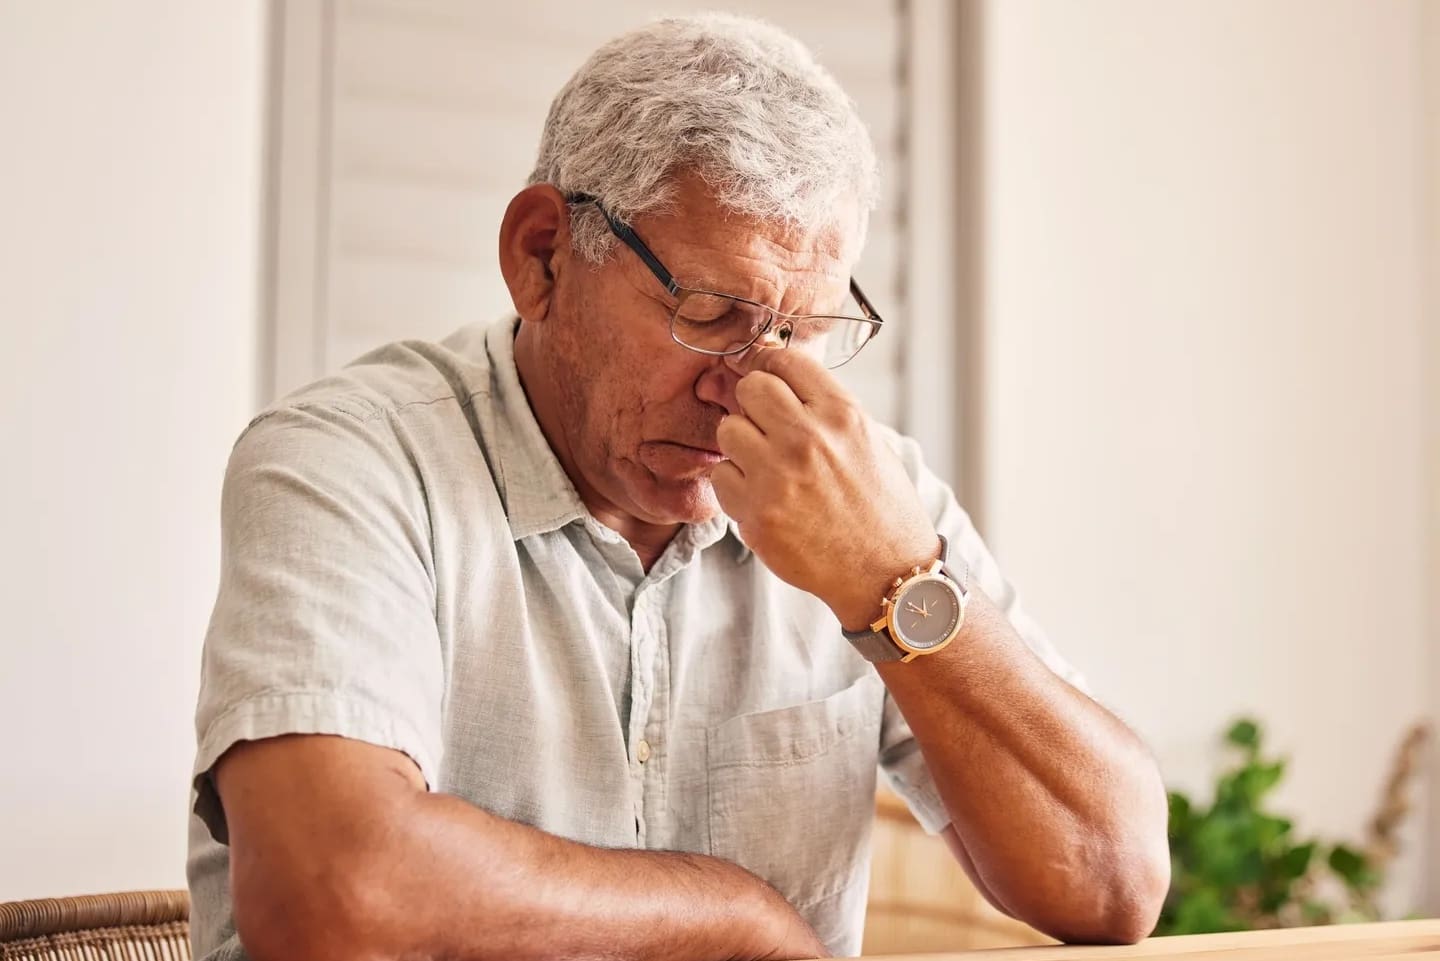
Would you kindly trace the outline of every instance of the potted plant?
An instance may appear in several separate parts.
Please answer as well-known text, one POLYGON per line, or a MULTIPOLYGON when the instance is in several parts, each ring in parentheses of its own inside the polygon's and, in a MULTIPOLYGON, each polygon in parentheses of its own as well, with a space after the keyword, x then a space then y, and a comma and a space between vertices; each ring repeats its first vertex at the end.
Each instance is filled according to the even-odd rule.
POLYGON ((1203 807, 1181 792, 1171 792, 1169 835, 1172 858, 1172 886, 1155 933, 1159 935, 1202 933, 1380 919, 1375 899, 1387 866, 1396 852, 1395 832, 1410 807, 1406 790, 1427 732, 1418 724, 1404 738, 1365 846, 1333 842, 1298 835, 1291 820, 1267 809, 1267 798, 1284 776, 1287 761, 1264 753, 1262 727, 1250 718, 1233 722, 1224 739, 1240 756, 1237 764, 1221 773, 1210 806, 1203 807))

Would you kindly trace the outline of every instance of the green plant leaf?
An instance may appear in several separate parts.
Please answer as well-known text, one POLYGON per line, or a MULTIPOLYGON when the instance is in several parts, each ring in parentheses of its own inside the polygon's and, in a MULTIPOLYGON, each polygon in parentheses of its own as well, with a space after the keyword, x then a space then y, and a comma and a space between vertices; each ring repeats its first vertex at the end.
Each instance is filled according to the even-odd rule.
POLYGON ((1261 743, 1261 730, 1259 724, 1251 719, 1243 718, 1234 722, 1225 735, 1226 741, 1234 745, 1254 751, 1258 751, 1261 743))
POLYGON ((1308 871, 1317 847, 1314 841, 1291 848, 1279 859, 1278 870, 1280 876, 1288 880, 1295 880, 1304 876, 1308 871))
POLYGON ((1290 902, 1292 895, 1291 885, 1287 883, 1263 894, 1259 903, 1259 907, 1262 914, 1272 916, 1277 914, 1283 906, 1290 902))
POLYGON ((1191 802, 1187 796, 1178 792, 1169 792, 1169 834, 1172 840, 1185 837, 1192 829, 1193 817, 1192 813, 1193 809, 1191 802))
POLYGON ((1361 853, 1343 844, 1334 846, 1328 858, 1329 867, 1344 880, 1352 890, 1363 891, 1378 885, 1379 879, 1371 867, 1368 859, 1361 853))
POLYGON ((1361 854, 1344 845, 1337 845, 1331 850, 1328 860, 1329 867, 1347 881, 1357 877, 1365 868, 1365 859, 1361 854))
POLYGON ((1291 822, 1287 819, 1268 815, 1257 812, 1254 816, 1254 842, 1259 850, 1266 853, 1274 853, 1278 848, 1285 847, 1283 843, 1291 828, 1291 822))
POLYGON ((1239 762, 1217 776, 1213 800, 1207 809, 1179 791, 1169 793, 1169 834, 1172 870, 1171 885, 1156 934, 1200 933, 1297 923, 1328 924, 1343 919, 1378 917, 1373 898, 1382 877, 1360 849, 1342 844, 1333 846, 1309 839, 1295 840, 1292 820, 1266 809, 1266 799, 1286 775, 1287 761, 1262 754, 1263 733, 1259 722, 1241 717, 1226 730, 1226 742, 1245 751, 1239 762), (1318 895, 1315 881, 1328 881, 1331 873, 1344 884, 1345 892, 1323 884, 1318 895))
POLYGON ((1212 888, 1203 888, 1184 899, 1177 907, 1172 930, 1165 933, 1180 934, 1196 934, 1240 930, 1246 926, 1231 914, 1218 891, 1212 888))
POLYGON ((1260 800, 1276 786, 1283 776, 1285 766, 1283 760, 1267 764, 1253 761, 1228 775, 1217 788, 1217 801, 1227 807, 1251 809, 1257 806, 1260 800))

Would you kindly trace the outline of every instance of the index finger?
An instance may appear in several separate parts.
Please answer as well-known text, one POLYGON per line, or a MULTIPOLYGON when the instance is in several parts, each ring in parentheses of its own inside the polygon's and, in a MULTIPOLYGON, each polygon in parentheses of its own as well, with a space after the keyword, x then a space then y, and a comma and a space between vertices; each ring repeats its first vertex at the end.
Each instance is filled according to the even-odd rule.
POLYGON ((783 380, 801 401, 807 405, 816 403, 830 397, 843 396, 846 392, 839 382, 818 360, 802 351, 771 347, 753 347, 741 354, 725 356, 728 365, 742 375, 755 371, 765 371, 783 380))

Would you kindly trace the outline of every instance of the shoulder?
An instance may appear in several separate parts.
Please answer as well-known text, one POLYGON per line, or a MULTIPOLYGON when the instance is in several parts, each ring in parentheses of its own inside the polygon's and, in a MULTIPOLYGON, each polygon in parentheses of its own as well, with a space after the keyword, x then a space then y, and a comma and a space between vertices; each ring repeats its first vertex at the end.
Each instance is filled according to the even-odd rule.
POLYGON ((490 362, 484 346, 485 324, 477 324, 459 331, 443 342, 405 341, 388 344, 367 353, 338 372, 290 393, 261 410, 242 430, 232 449, 226 471, 225 498, 227 505, 237 497, 249 503, 264 495, 289 497, 298 491, 331 492, 343 500, 381 497, 422 511, 431 465, 450 463, 463 453, 483 447, 474 408, 488 404, 491 387, 490 362))
POLYGON ((268 405, 251 419, 237 439, 236 447, 274 446, 297 454, 324 443, 367 442, 373 447, 382 440, 397 443, 402 447, 433 440, 424 433, 398 429, 397 422, 425 418, 472 436, 465 424, 469 408, 488 401, 491 384, 489 359, 484 347, 485 324, 463 328, 442 342, 412 340, 389 343, 368 352, 334 374, 297 389, 268 405), (285 433, 300 434, 280 440, 285 433))
POLYGON ((390 343, 369 351, 335 373, 289 393, 258 413, 249 426, 288 412, 307 411, 344 415, 363 423, 418 406, 450 405, 463 408, 490 391, 490 363, 484 348, 482 331, 465 328, 441 342, 410 340, 390 343))

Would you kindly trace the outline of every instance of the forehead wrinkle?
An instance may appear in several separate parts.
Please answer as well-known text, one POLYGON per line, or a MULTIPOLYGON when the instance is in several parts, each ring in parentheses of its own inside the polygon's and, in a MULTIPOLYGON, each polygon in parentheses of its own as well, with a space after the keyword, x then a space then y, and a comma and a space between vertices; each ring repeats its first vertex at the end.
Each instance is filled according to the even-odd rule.
POLYGON ((790 312, 795 295, 816 294, 823 292, 825 288, 848 283, 849 273, 839 259, 823 254, 813 254, 807 258, 811 263, 776 263, 773 259, 734 251, 717 250, 728 261, 739 266, 733 271, 716 272, 708 263, 702 267, 695 266, 695 258, 689 253, 677 254, 676 266, 672 267, 679 283, 741 296, 790 312), (757 293, 756 287, 763 288, 764 293, 757 293))
MULTIPOLYGON (((808 227, 762 222, 722 212, 717 217, 712 209, 701 205, 698 214, 679 209, 658 216, 642 217, 636 222, 637 233, 682 286, 712 290, 760 302, 786 313, 803 312, 829 287, 837 292, 848 285, 854 258, 848 255, 860 239, 837 223, 808 227)), ((627 257, 641 285, 651 273, 637 257, 627 257)))

